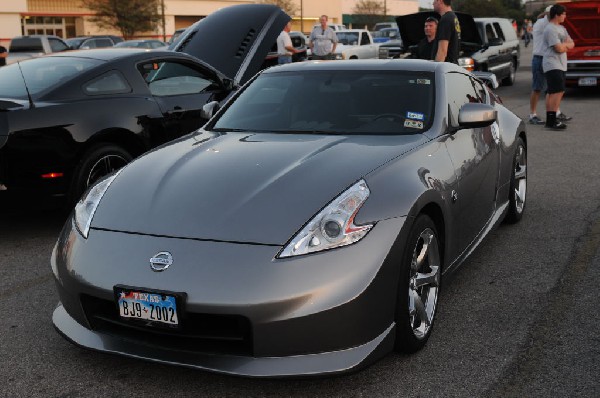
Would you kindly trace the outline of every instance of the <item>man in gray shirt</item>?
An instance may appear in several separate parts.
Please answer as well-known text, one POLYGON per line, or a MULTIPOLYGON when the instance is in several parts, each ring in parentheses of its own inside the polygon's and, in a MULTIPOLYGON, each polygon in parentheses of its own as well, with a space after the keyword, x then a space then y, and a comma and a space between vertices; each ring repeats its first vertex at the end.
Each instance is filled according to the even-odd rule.
POLYGON ((320 25, 314 27, 310 35, 310 48, 312 52, 312 60, 329 60, 334 59, 334 53, 338 40, 336 35, 332 28, 327 25, 328 18, 325 14, 320 17, 320 25))
POLYGON ((543 39, 544 54, 542 64, 548 88, 546 102, 546 123, 544 127, 557 130, 564 130, 568 126, 557 119, 557 113, 565 90, 567 63, 567 51, 574 48, 574 42, 568 34, 565 28, 561 25, 566 18, 566 10, 564 6, 557 4, 550 9, 549 16, 549 24, 544 28, 543 39))

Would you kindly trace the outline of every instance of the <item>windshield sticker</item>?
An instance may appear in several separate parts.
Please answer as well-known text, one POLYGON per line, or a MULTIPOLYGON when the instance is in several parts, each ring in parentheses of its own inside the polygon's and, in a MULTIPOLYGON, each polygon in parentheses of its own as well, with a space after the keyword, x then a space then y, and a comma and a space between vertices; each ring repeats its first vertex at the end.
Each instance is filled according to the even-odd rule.
POLYGON ((419 113, 407 111, 406 118, 407 119, 413 119, 417 120, 424 121, 425 117, 423 113, 419 113))
POLYGON ((405 120, 404 125, 404 127, 419 129, 423 129, 423 123, 422 121, 412 120, 405 120))

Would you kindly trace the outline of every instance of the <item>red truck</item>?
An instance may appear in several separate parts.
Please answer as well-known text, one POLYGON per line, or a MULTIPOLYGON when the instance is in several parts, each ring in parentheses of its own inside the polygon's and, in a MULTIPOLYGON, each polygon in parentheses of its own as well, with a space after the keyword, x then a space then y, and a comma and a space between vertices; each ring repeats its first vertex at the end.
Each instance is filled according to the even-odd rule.
POLYGON ((568 86, 596 86, 600 85, 600 1, 574 1, 572 2, 559 3, 566 8, 567 16, 564 25, 575 43, 575 47, 567 52, 567 60, 568 58, 566 77, 568 86))

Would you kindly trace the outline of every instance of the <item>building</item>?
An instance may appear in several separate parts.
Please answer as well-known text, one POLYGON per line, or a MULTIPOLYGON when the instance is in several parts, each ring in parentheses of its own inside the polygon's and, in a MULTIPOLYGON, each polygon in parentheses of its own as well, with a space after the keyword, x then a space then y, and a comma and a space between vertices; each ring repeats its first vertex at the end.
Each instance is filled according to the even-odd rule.
MULTIPOLYGON (((117 31, 100 31, 88 18, 94 14, 82 7, 80 0, 2 0, 0 4, 0 44, 7 46, 12 37, 30 34, 51 34, 66 38, 78 36, 98 34, 121 34, 117 31)), ((176 29, 186 27, 216 10, 230 5, 260 2, 256 0, 163 0, 165 11, 165 26, 164 33, 161 25, 155 32, 146 32, 139 36, 147 38, 152 37, 162 39, 168 39, 176 29)), ((322 14, 329 15, 331 23, 342 23, 344 16, 351 15, 358 0, 297 0, 297 13, 293 17, 293 30, 309 32, 322 14)), ((386 6, 388 15, 402 15, 418 11, 418 0, 379 0, 386 6)))

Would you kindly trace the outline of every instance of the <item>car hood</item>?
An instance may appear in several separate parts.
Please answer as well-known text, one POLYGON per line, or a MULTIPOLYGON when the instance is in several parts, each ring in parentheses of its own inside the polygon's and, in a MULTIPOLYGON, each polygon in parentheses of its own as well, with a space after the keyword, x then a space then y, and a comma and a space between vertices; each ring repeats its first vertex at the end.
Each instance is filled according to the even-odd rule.
POLYGON ((326 204, 365 175, 392 159, 428 141, 425 135, 389 136, 347 136, 258 133, 215 133, 200 130, 196 135, 170 143, 161 149, 150 152, 126 166, 110 186, 100 203, 92 221, 92 228, 169 237, 277 245, 283 245, 326 204))
MULTIPOLYGON (((401 39, 405 46, 408 47, 418 44, 425 36, 424 29, 424 23, 427 18, 432 16, 439 19, 440 15, 432 11, 422 12, 400 16, 396 18, 400 33, 401 39)), ((461 27, 461 41, 464 42, 482 44, 482 40, 477 29, 475 21, 471 15, 459 12, 455 12, 459 20, 461 27)))
MULTIPOLYGON (((600 46, 600 15, 600 1, 579 1, 570 3, 561 3, 566 9, 567 13, 567 17, 564 24, 569 34, 575 42, 575 50, 579 47, 596 47, 600 46)), ((596 50, 595 58, 600 57, 600 53, 596 50)), ((591 50, 589 49, 580 49, 583 52, 591 50)))
POLYGON ((209 64, 237 83, 242 84, 257 73, 269 51, 286 24, 291 18, 278 7, 270 4, 242 4, 224 8, 217 11, 195 23, 183 32, 171 49, 175 51, 187 53, 209 64))

